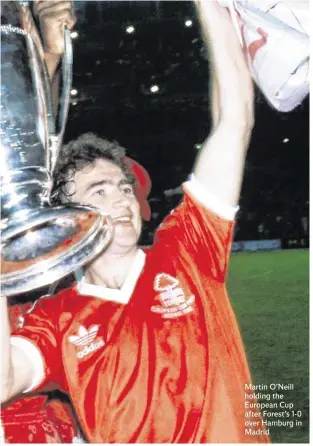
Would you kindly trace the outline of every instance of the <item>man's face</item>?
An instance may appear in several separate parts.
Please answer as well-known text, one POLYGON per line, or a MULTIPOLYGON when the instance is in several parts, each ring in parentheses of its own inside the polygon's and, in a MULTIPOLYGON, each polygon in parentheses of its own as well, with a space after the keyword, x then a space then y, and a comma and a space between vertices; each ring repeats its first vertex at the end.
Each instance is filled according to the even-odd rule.
POLYGON ((117 166, 111 162, 103 159, 97 159, 93 166, 89 166, 77 172, 74 177, 74 184, 69 182, 69 192, 74 194, 70 199, 83 205, 91 205, 101 209, 104 213, 109 215, 113 220, 114 230, 114 234, 111 246, 123 250, 135 246, 139 238, 142 224, 141 220, 139 204, 135 195, 133 185, 126 178, 120 167, 117 166))

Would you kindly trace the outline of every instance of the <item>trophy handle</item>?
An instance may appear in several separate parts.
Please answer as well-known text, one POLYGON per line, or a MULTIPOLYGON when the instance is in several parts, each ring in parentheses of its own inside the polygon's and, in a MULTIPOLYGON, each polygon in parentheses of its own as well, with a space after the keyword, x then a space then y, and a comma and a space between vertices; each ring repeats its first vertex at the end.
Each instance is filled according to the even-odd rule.
POLYGON ((70 34, 71 31, 65 26, 64 35, 64 53, 62 63, 62 90, 60 98, 59 113, 57 120, 57 133, 59 138, 62 139, 64 133, 68 112, 70 100, 70 94, 72 83, 73 56, 72 40, 70 34))
POLYGON ((53 172, 58 155, 59 149, 62 143, 67 119, 70 101, 70 93, 72 84, 73 54, 72 40, 70 34, 71 31, 65 25, 64 32, 64 53, 62 59, 62 72, 61 83, 58 108, 55 123, 55 132, 50 135, 50 172, 53 172))
POLYGON ((63 57, 63 89, 60 100, 58 120, 53 116, 50 82, 44 58, 42 43, 27 2, 9 1, 2 4, 1 0, 1 83, 0 87, 1 104, 0 129, 1 139, 0 144, 1 166, 0 187, 1 209, 1 264, 0 285, 4 295, 9 296, 22 293, 54 282, 77 269, 100 253, 110 242, 113 228, 110 218, 95 208, 70 205, 54 207, 49 206, 49 199, 52 182, 50 165, 52 156, 56 159, 64 130, 69 105, 72 74, 72 50, 69 30, 65 30, 65 53, 63 57), (57 142, 52 148, 51 134, 57 142), (54 129, 58 125, 58 132, 54 129))

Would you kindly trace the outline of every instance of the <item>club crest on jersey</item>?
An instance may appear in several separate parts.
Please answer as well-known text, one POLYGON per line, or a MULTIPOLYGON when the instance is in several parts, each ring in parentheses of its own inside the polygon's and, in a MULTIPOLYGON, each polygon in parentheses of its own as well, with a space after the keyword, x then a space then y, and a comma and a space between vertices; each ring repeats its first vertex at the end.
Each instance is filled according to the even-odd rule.
POLYGON ((155 277, 154 284, 154 290, 160 293, 155 297, 160 301, 160 305, 151 306, 151 311, 159 314, 166 319, 176 318, 185 315, 194 311, 193 304, 195 300, 195 296, 193 295, 186 297, 184 291, 180 285, 179 280, 165 273, 160 273, 155 277))
POLYGON ((80 325, 77 335, 69 336, 69 341, 80 349, 77 353, 77 357, 81 359, 85 357, 91 353, 94 352, 104 346, 105 344, 104 340, 101 338, 97 340, 96 339, 99 328, 99 325, 92 325, 88 330, 82 325, 80 325))

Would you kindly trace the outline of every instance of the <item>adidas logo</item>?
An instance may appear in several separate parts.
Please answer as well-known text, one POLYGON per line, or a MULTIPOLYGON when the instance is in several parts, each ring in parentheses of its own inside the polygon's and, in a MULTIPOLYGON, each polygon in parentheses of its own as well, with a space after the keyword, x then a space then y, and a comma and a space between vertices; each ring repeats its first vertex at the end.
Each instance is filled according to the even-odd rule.
POLYGON ((70 342, 77 346, 86 345, 90 343, 96 338, 98 330, 99 330, 99 325, 92 325, 88 331, 82 324, 79 328, 77 336, 70 336, 69 338, 70 342))
POLYGON ((77 347, 82 348, 77 354, 77 358, 82 358, 95 351, 99 349, 105 345, 104 339, 100 339, 96 342, 92 342, 96 339, 99 328, 99 325, 93 325, 87 330, 82 324, 78 330, 77 335, 73 336, 69 336, 69 341, 77 347))

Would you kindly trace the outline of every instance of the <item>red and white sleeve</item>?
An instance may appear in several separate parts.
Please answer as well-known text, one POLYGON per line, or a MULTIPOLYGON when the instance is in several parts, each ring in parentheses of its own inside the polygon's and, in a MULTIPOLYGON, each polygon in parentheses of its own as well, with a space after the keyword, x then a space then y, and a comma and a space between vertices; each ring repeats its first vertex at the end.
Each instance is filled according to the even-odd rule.
POLYGON ((184 198, 180 205, 178 205, 164 221, 159 228, 156 234, 156 243, 161 242, 175 251, 177 260, 181 259, 191 265, 196 265, 197 269, 205 276, 210 276, 221 282, 225 281, 233 237, 233 231, 235 224, 234 220, 238 207, 232 207, 225 203, 205 189, 197 179, 192 175, 191 180, 183 184, 184 198))
POLYGON ((60 303, 58 297, 50 298, 44 298, 39 299, 35 307, 30 313, 23 316, 23 327, 13 331, 11 338, 11 345, 15 348, 20 348, 23 352, 33 364, 34 368, 34 374, 31 386, 23 393, 41 389, 51 382, 56 383, 62 382, 63 374, 60 333, 56 322, 59 312, 60 303))

